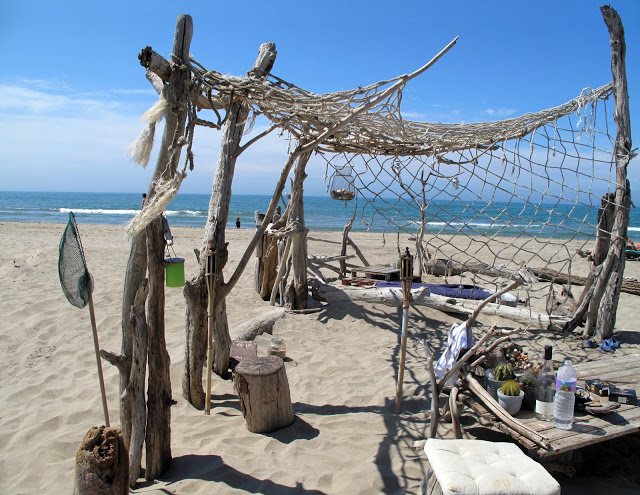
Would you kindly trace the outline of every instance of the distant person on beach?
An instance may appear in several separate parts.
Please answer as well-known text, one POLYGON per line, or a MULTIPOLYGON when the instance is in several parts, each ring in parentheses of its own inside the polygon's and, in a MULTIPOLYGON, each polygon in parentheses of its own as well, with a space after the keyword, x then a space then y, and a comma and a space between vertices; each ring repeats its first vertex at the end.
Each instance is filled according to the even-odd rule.
POLYGON ((241 228, 241 224, 240 219, 239 217, 236 217, 236 228, 239 229, 241 228))
POLYGON ((142 203, 141 208, 144 208, 146 201, 147 196, 146 193, 142 193, 142 203))
POLYGON ((628 238, 628 248, 629 248, 636 251, 640 251, 640 242, 637 243, 635 242, 630 238, 628 238))

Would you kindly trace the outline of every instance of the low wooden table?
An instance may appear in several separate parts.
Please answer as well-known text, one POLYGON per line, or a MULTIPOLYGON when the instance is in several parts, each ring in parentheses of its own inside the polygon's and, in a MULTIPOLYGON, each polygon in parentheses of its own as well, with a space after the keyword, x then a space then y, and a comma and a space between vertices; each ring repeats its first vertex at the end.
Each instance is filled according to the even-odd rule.
MULTIPOLYGON (((620 404, 620 408, 609 414, 597 415, 576 411, 572 428, 568 431, 555 428, 552 422, 537 421, 533 412, 522 412, 514 417, 524 425, 540 434, 550 442, 550 449, 545 449, 516 434, 498 421, 494 422, 499 429, 511 435, 533 455, 545 460, 557 455, 570 452, 580 448, 640 431, 640 405, 632 405, 620 404)), ((595 378, 612 382, 621 388, 634 389, 640 394, 640 354, 621 356, 613 354, 604 356, 596 361, 574 364, 574 368, 578 375, 578 386, 584 387, 584 380, 595 378)), ((473 400, 471 405, 478 412, 493 417, 480 402, 473 400)), ((601 401, 606 402, 607 398, 602 396, 601 401)))
POLYGON ((363 274, 359 276, 366 278, 383 280, 387 281, 392 280, 400 280, 400 269, 394 266, 384 265, 372 265, 370 266, 360 267, 351 269, 351 277, 359 277, 358 273, 363 274))

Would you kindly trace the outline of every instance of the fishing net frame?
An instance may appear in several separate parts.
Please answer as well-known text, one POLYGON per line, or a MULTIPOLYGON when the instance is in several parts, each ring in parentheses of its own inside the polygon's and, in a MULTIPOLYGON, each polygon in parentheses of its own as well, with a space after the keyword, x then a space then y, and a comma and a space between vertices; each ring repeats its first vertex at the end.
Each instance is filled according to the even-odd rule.
MULTIPOLYGON (((419 271, 426 269, 425 261, 442 253, 447 260, 466 266, 479 261, 481 250, 490 252, 494 276, 490 281, 497 289, 504 284, 499 279, 516 273, 521 264, 539 261, 547 268, 570 271, 577 252, 568 252, 564 240, 581 238, 583 246, 595 236, 598 222, 590 220, 605 194, 611 194, 620 178, 616 176, 616 143, 610 132, 611 112, 605 104, 614 92, 614 83, 582 91, 576 98, 552 108, 500 121, 463 124, 426 123, 404 119, 401 110, 402 95, 406 84, 429 68, 454 44, 455 39, 431 61, 415 72, 350 90, 317 95, 294 85, 269 72, 249 73, 247 77, 228 76, 206 68, 190 56, 191 87, 186 138, 179 145, 191 150, 194 126, 221 127, 228 117, 220 115, 232 101, 243 101, 250 109, 245 134, 251 131, 255 118, 261 115, 270 120, 270 127, 243 145, 240 152, 275 129, 300 146, 324 159, 330 194, 334 180, 339 180, 344 166, 353 168, 349 180, 349 198, 339 194, 335 199, 348 200, 357 197, 354 208, 360 208, 360 220, 370 230, 375 222, 385 222, 384 231, 416 235, 419 271), (533 235, 525 229, 514 229, 513 220, 520 217, 504 209, 494 214, 512 229, 505 242, 504 230, 495 220, 490 222, 494 232, 474 231, 473 220, 479 215, 485 215, 495 196, 509 194, 508 206, 518 201, 535 210, 533 217, 542 224, 540 234, 533 235), (426 220, 435 218, 446 209, 437 203, 438 197, 461 203, 464 211, 473 213, 442 222, 448 230, 431 231, 429 241, 424 241, 426 220), (590 210, 584 219, 569 218, 563 222, 559 205, 567 201, 590 210), (550 259, 540 259, 539 246, 553 244, 559 232, 563 237, 550 259), (202 109, 213 110, 218 120, 206 121, 199 113, 202 109), (417 208, 420 217, 417 221, 405 212, 417 208), (568 226, 569 220, 584 225, 576 229, 568 226), (597 118, 600 105, 604 107, 602 120, 597 118), (597 175, 604 170, 603 179, 597 175)), ((193 154, 187 153, 186 165, 193 169, 193 154)), ((153 51, 140 58, 153 59, 153 51)), ((627 149, 627 163, 634 154, 627 149)))
POLYGON ((86 265, 86 261, 74 213, 69 211, 69 217, 67 225, 63 233, 59 246, 58 272, 63 291, 69 303, 79 308, 84 308, 89 302, 93 289, 93 281, 86 265))

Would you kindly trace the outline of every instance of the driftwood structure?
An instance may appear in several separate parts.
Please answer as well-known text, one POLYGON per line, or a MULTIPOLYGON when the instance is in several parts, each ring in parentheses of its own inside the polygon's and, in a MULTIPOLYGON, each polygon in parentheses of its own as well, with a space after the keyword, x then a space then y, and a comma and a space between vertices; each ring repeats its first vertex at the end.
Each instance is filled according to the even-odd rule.
MULTIPOLYGON (((400 111, 401 93, 408 82, 426 71, 456 43, 457 38, 415 72, 348 91, 317 95, 289 83, 271 73, 277 53, 272 43, 262 44, 256 61, 245 77, 228 76, 206 69, 188 54, 193 28, 190 16, 178 16, 171 61, 146 46, 139 58, 152 85, 159 92, 159 101, 144 115, 149 124, 132 149, 132 155, 140 164, 148 163, 156 122, 165 117, 165 127, 161 148, 148 192, 149 201, 130 224, 131 250, 126 272, 122 313, 122 348, 120 354, 102 352, 103 357, 118 367, 120 374, 120 421, 132 468, 141 458, 141 435, 146 445, 145 477, 152 480, 165 473, 171 461, 170 407, 173 403, 169 374, 169 358, 164 341, 164 246, 160 216, 195 163, 191 147, 196 126, 205 126, 222 130, 222 145, 214 180, 197 272, 183 289, 187 307, 185 322, 185 366, 182 385, 183 396, 198 409, 205 409, 202 373, 205 362, 208 317, 213 321, 214 370, 219 376, 228 373, 231 341, 226 314, 226 299, 257 250, 265 251, 264 236, 269 224, 280 245, 275 278, 269 278, 260 289, 264 297, 275 303, 277 289, 282 305, 298 311, 307 307, 307 231, 304 214, 303 187, 310 154, 317 151, 321 156, 366 156, 368 166, 377 163, 409 203, 421 211, 416 249, 420 275, 433 261, 426 242, 427 207, 433 180, 443 181, 454 190, 463 185, 461 173, 442 173, 448 167, 474 174, 481 161, 502 151, 501 167, 515 171, 517 159, 507 156, 508 142, 518 147, 525 137, 533 148, 535 134, 547 125, 611 96, 615 97, 618 134, 615 147, 616 177, 613 223, 609 248, 602 264, 593 268, 579 323, 587 307, 599 335, 604 338, 612 332, 618 296, 621 288, 630 199, 626 168, 632 156, 624 59, 624 42, 621 22, 613 9, 602 8, 611 36, 614 83, 592 90, 558 107, 508 120, 475 124, 444 124, 415 122, 403 118, 400 111), (257 140, 276 129, 288 133, 294 144, 278 178, 270 203, 235 271, 227 278, 224 272, 228 255, 225 234, 236 159, 257 140), (240 142, 246 127, 259 114, 271 121, 269 129, 245 143, 240 142), (280 221, 272 224, 273 215, 293 170, 292 194, 280 221), (207 255, 214 256, 215 283, 207 290, 205 276, 207 255), (149 370, 146 403, 143 395, 145 360, 149 370), (405 180, 410 163, 418 163, 421 169, 405 180), (186 151, 183 168, 178 165, 183 147, 186 151), (202 110, 209 112, 209 120, 202 118, 202 110), (411 189, 413 183, 420 185, 417 192, 411 189), (209 310, 207 298, 214 300, 209 310)), ((367 260, 349 239, 352 222, 344 228, 340 272, 345 273, 346 245, 351 245, 365 265, 367 260)), ((492 267, 498 277, 510 278, 519 268, 511 258, 509 267, 492 267)), ((439 309, 447 311, 469 304, 445 300, 439 309)), ((474 320, 482 305, 466 309, 474 320)), ((134 485, 139 466, 131 470, 130 484, 134 485)))

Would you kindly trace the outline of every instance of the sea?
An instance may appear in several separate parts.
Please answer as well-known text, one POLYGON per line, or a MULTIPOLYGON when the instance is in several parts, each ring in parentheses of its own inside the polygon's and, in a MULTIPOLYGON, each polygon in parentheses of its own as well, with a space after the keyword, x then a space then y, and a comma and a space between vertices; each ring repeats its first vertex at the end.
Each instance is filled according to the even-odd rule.
MULTIPOLYGON (((590 239, 595 237, 598 205, 559 203, 535 205, 515 202, 455 201, 436 201, 428 203, 425 213, 426 231, 431 234, 450 234, 520 236, 590 239)), ((0 192, 0 222, 37 222, 66 224, 71 211, 79 224, 126 225, 140 210, 142 199, 139 193, 0 192)), ((421 213, 415 205, 400 201, 396 198, 377 198, 375 202, 366 203, 361 200, 347 202, 334 200, 327 196, 304 196, 305 224, 312 231, 342 231, 347 223, 354 217, 352 231, 365 231, 395 233, 399 231, 416 235, 420 224, 421 213)), ((208 194, 195 194, 179 193, 164 212, 170 225, 201 228, 205 226, 210 198, 208 194)), ((236 216, 240 219, 241 228, 254 228, 254 211, 265 212, 272 197, 265 195, 233 195, 231 199, 227 228, 235 228, 236 216)), ((640 242, 640 212, 633 207, 630 216, 629 237, 640 242)))

